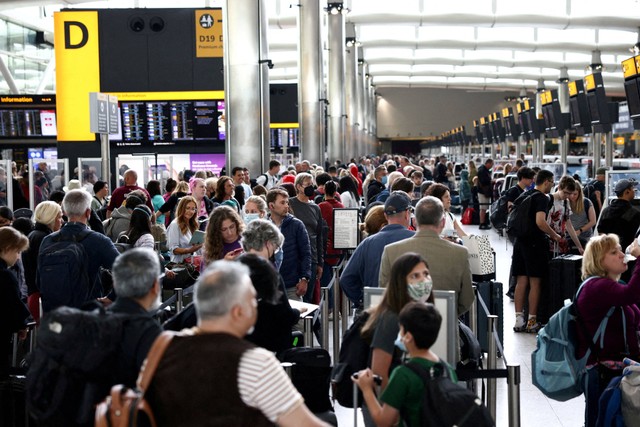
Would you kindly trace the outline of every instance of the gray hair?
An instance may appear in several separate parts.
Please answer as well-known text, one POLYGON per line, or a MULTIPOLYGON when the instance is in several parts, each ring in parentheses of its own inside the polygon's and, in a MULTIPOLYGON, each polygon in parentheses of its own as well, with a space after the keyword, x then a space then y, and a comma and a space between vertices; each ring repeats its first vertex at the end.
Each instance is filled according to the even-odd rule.
POLYGON ((194 303, 199 321, 225 316, 231 310, 234 305, 241 303, 242 294, 245 289, 245 285, 252 286, 249 269, 245 265, 235 262, 220 260, 212 263, 198 279, 195 285, 195 299, 194 303))
POLYGON ((442 220, 444 213, 444 208, 440 199, 432 196, 426 196, 419 200, 415 209, 415 215, 418 225, 431 225, 438 226, 442 220))
POLYGON ((267 207, 266 202, 264 198, 260 196, 252 196, 245 200, 245 207, 246 209, 246 204, 251 202, 252 203, 256 204, 257 207, 260 212, 266 213, 267 211, 267 207))
POLYGON ((91 201, 91 195, 87 192, 83 190, 75 189, 77 190, 71 190, 65 194, 62 204, 65 214, 69 217, 79 217, 84 216, 87 210, 90 209, 91 201))
POLYGON ((54 202, 50 201, 44 201, 37 205, 35 209, 34 216, 34 221, 48 226, 54 223, 58 215, 61 211, 60 205, 54 202))
POLYGON ((242 238, 241 242, 243 249, 247 252, 252 249, 258 251, 262 250, 267 243, 271 242, 278 247, 282 245, 284 241, 284 237, 277 227, 272 223, 266 220, 256 219, 247 224, 245 230, 242 234, 242 238))
POLYGON ((123 253, 117 257, 113 264, 112 269, 114 288, 118 297, 133 298, 141 298, 148 294, 157 278, 160 270, 160 263, 157 254, 149 248, 133 248, 123 253))

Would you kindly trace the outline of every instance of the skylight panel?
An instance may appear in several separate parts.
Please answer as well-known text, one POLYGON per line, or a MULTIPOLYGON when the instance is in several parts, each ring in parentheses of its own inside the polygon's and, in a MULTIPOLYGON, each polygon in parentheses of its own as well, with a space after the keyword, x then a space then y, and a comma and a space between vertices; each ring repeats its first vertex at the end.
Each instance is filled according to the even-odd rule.
POLYGON ((452 59, 459 60, 463 58, 463 51, 459 49, 415 49, 415 60, 424 59, 439 58, 448 59, 452 59))
POLYGON ((548 52, 538 51, 534 52, 518 51, 514 51, 514 59, 517 61, 531 61, 554 62, 564 62, 563 52, 548 52))
POLYGON ((599 45, 617 45, 623 43, 632 46, 636 43, 638 39, 638 35, 637 31, 609 30, 603 29, 599 30, 598 41, 599 45))
POLYGON ((435 14, 433 15, 444 14, 469 14, 472 10, 474 14, 483 15, 492 15, 492 0, 457 0, 455 1, 443 1, 425 2, 428 8, 424 13, 435 14))
POLYGON ((595 46, 595 30, 591 29, 569 29, 563 30, 547 28, 538 28, 537 42, 541 44, 548 43, 555 43, 562 42, 567 43, 590 44, 595 46))
POLYGON ((413 66, 412 71, 417 74, 424 73, 453 73, 456 67, 452 65, 442 64, 420 64, 413 66))
POLYGON ((380 59, 389 58, 412 59, 413 57, 413 49, 399 48, 394 49, 384 48, 364 48, 364 55, 366 59, 380 59))
POLYGON ((478 42, 487 41, 498 41, 521 42, 525 42, 529 43, 533 41, 534 35, 534 29, 530 27, 498 27, 488 28, 478 27, 478 42))
POLYGON ((475 31, 473 27, 457 26, 423 26, 418 29, 418 37, 420 41, 437 40, 450 40, 473 41, 475 40, 475 31))
POLYGON ((416 40, 416 27, 413 25, 361 25, 357 40, 365 44, 368 41, 392 39, 393 40, 409 40, 413 41, 416 40))
POLYGON ((410 74, 412 70, 412 66, 408 64, 370 64, 369 67, 369 73, 381 74, 393 72, 394 73, 403 73, 410 74))
POLYGON ((482 60, 486 59, 505 60, 513 60, 513 54, 511 50, 496 50, 483 49, 479 50, 464 50, 464 59, 482 60))
POLYGON ((566 16, 566 3, 558 0, 538 0, 534 2, 528 2, 508 0, 496 0, 496 13, 498 16, 517 15, 534 15, 557 16, 566 16))

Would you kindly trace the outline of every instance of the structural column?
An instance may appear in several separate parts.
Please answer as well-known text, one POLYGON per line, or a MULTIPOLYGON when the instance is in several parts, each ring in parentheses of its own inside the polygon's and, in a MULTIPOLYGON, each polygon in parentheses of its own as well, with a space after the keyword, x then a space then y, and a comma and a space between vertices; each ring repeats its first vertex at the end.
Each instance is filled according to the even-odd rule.
MULTIPOLYGON (((570 100, 568 83, 569 83, 568 71, 567 67, 562 67, 560 71, 558 94, 558 99, 562 113, 570 113, 570 109, 569 104, 570 100)), ((561 162, 567 164, 567 157, 569 149, 569 129, 565 129, 565 134, 562 138, 560 148, 561 162)))
POLYGON ((264 0, 227 0, 224 10, 224 59, 225 101, 227 125, 226 154, 226 169, 228 174, 233 166, 243 166, 249 168, 255 176, 268 170, 269 158, 269 126, 270 122, 268 60, 267 30, 268 26, 264 0))
POLYGON ((322 74, 320 23, 320 0, 301 0, 299 8, 298 30, 299 34, 299 59, 300 69, 298 85, 299 89, 298 93, 300 132, 300 147, 301 159, 305 159, 313 163, 324 164, 323 121, 322 113, 323 109, 321 92, 322 74))
POLYGON ((377 140, 376 136, 377 134, 377 124, 376 119, 377 105, 375 93, 375 89, 370 78, 369 91, 369 110, 368 112, 369 126, 368 138, 370 150, 372 152, 376 150, 376 146, 377 140))
POLYGON ((328 145, 327 149, 328 161, 332 163, 339 159, 343 162, 347 162, 345 147, 345 96, 344 92, 345 80, 345 27, 343 14, 343 2, 329 2, 327 6, 328 16, 329 56, 328 91, 329 104, 328 131, 328 145))
POLYGON ((360 121, 361 125, 360 130, 360 144, 362 153, 365 154, 372 153, 368 143, 368 106, 369 102, 368 95, 368 65, 363 61, 359 70, 361 76, 360 87, 360 121))
POLYGON ((345 40, 346 49, 345 74, 346 86, 345 84, 346 100, 346 115, 345 162, 359 154, 356 149, 357 131, 357 81, 356 77, 357 73, 357 50, 355 34, 355 25, 349 22, 346 29, 347 36, 345 40))

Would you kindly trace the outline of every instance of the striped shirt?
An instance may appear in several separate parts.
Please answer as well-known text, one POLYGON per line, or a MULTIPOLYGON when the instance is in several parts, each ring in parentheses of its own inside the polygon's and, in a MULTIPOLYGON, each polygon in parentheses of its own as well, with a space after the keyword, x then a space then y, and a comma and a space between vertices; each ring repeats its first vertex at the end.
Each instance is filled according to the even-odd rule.
POLYGON ((304 403, 303 398, 295 388, 273 353, 261 348, 254 348, 245 352, 241 357, 238 369, 238 388, 241 399, 246 405, 258 409, 271 421, 275 423, 280 417, 294 410, 304 403))

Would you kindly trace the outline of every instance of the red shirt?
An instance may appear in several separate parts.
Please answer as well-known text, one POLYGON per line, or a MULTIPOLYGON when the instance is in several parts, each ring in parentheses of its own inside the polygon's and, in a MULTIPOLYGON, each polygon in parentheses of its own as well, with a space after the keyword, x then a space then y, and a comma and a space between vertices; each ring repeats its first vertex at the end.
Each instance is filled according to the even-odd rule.
POLYGON ((320 208, 322 217, 326 222, 328 226, 328 235, 325 260, 325 263, 331 265, 337 265, 339 260, 339 255, 342 255, 342 250, 337 250, 333 249, 333 230, 334 226, 333 217, 333 210, 337 208, 344 208, 344 205, 335 199, 328 199, 318 205, 320 208))

